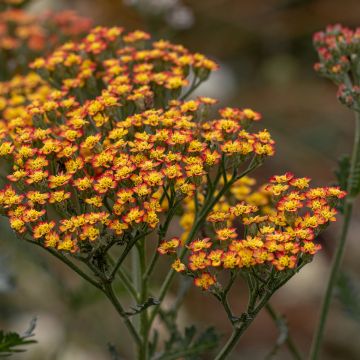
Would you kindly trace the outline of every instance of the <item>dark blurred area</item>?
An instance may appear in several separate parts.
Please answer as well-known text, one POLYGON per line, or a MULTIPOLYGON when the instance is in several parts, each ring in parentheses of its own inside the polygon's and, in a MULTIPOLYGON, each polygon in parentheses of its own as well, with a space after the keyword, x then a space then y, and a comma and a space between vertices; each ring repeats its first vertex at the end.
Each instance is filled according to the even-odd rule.
MULTIPOLYGON (((183 45, 195 52, 204 53, 219 62, 221 68, 195 93, 220 98, 220 106, 250 107, 264 115, 262 126, 270 131, 277 143, 275 156, 254 174, 260 184, 273 174, 291 171, 297 175, 312 177, 314 185, 328 185, 335 181, 334 171, 339 157, 350 152, 352 146, 353 126, 353 114, 336 101, 336 89, 329 81, 321 78, 312 69, 317 56, 312 46, 312 34, 330 24, 339 22, 350 27, 360 26, 360 2, 356 0, 254 0, 250 1, 234 0, 43 0, 31 2, 29 11, 73 9, 100 25, 119 25, 131 30, 139 28, 150 32, 156 38, 164 38, 183 45)), ((2 221, 2 239, 0 245, 0 328, 23 329, 34 314, 38 317, 37 338, 40 342, 23 355, 16 355, 13 359, 99 360, 111 358, 106 343, 113 343, 126 360, 130 351, 125 330, 108 303, 95 291, 91 289, 60 263, 43 252, 15 239, 2 221)), ((331 226, 321 239, 324 250, 318 254, 314 261, 277 293, 271 304, 287 317, 291 334, 304 354, 308 353, 329 271, 330 263, 339 231, 339 224, 331 226)), ((360 359, 359 321, 347 311, 337 297, 333 302, 331 314, 327 325, 323 359, 360 359)), ((213 324, 227 338, 231 330, 224 312, 215 299, 194 288, 189 293, 180 316, 181 325, 195 324, 204 328, 213 324)), ((259 317, 238 344, 237 351, 230 359, 266 359, 278 337, 278 330, 265 311, 259 317)), ((343 268, 360 287, 360 244, 358 240, 360 211, 356 211, 353 219, 343 268)), ((246 290, 239 284, 231 300, 239 313, 246 297, 246 290)), ((291 359, 284 346, 272 359, 291 359)), ((160 276, 168 266, 166 259, 158 268, 160 276)), ((175 236, 180 229, 172 229, 175 236)), ((170 295, 166 301, 173 301, 170 295)))

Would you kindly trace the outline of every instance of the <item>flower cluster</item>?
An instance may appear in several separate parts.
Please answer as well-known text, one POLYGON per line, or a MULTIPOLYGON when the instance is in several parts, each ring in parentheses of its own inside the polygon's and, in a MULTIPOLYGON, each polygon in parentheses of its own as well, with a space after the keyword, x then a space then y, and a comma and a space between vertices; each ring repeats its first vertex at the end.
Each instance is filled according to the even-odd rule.
MULTIPOLYGON (((200 54, 192 54, 181 45, 174 45, 166 41, 158 41, 153 43, 151 48, 146 48, 147 40, 151 37, 147 33, 140 31, 125 34, 122 28, 117 27, 109 28, 97 27, 80 43, 67 43, 60 47, 47 58, 41 58, 34 61, 31 66, 44 77, 60 89, 78 97, 80 92, 85 92, 84 96, 112 96, 135 104, 140 109, 148 108, 152 106, 165 106, 169 100, 178 97, 182 88, 188 85, 187 77, 192 69, 195 79, 205 80, 211 71, 217 69, 217 64, 200 54), (106 88, 106 92, 100 93, 106 88)), ((91 111, 97 112, 103 109, 97 105, 93 105, 91 111)), ((121 106, 127 106, 124 102, 121 106)))
POLYGON ((193 54, 183 47, 163 41, 150 43, 148 34, 139 31, 124 33, 123 29, 96 27, 83 41, 66 43, 47 57, 35 60, 32 66, 45 80, 33 74, 1 84, 2 121, 0 125, 0 160, 6 164, 8 184, 0 191, 0 206, 2 213, 9 217, 11 227, 23 238, 35 240, 44 246, 67 252, 86 252, 102 245, 125 241, 135 234, 154 230, 160 222, 160 213, 164 212, 169 202, 180 202, 185 198, 204 192, 214 169, 224 165, 231 170, 248 160, 259 161, 274 154, 274 143, 267 131, 251 132, 250 128, 261 116, 251 109, 225 108, 220 110, 218 118, 209 121, 208 116, 211 106, 217 102, 213 99, 203 97, 188 101, 176 100, 188 84, 189 74, 197 81, 205 80, 218 65, 201 54, 193 54))
MULTIPOLYGON (((254 184, 253 179, 247 178, 241 179, 235 186, 235 192, 243 194, 241 201, 231 206, 230 200, 220 201, 217 208, 206 217, 209 225, 203 229, 207 237, 189 241, 176 238, 164 241, 157 250, 163 254, 173 254, 175 260, 172 266, 176 271, 184 272, 195 278, 195 284, 206 290, 217 284, 217 274, 224 269, 230 270, 242 268, 257 267, 266 267, 273 268, 279 271, 296 268, 300 258, 311 257, 322 247, 314 241, 316 237, 331 221, 335 221, 336 210, 334 208, 338 200, 344 197, 345 193, 337 187, 313 188, 309 187, 310 178, 296 178, 291 172, 278 176, 273 176, 267 185, 251 194, 249 186, 254 184), (176 256, 181 247, 185 247, 189 252, 186 263, 176 256), (239 231, 243 232, 243 236, 239 237, 239 231)), ((188 226, 189 221, 183 221, 183 225, 188 226)), ((188 207, 189 213, 193 211, 193 207, 188 207)), ((183 218, 189 218, 189 214, 184 214, 183 218)))
POLYGON ((315 64, 315 70, 324 76, 332 80, 338 87, 338 99, 347 106, 356 110, 360 110, 358 105, 360 98, 360 89, 357 74, 353 74, 353 70, 357 71, 360 51, 360 28, 352 30, 339 24, 328 26, 325 31, 315 33, 313 38, 314 44, 319 56, 319 62, 315 64))
MULTIPOLYGON (((25 71, 29 62, 41 54, 46 53, 54 49, 55 46, 71 38, 78 38, 83 35, 90 29, 91 23, 89 19, 81 17, 71 11, 66 11, 55 13, 48 13, 41 15, 34 15, 29 13, 24 10, 10 7, 0 11, 0 51, 3 63, 2 64, 3 69, 2 73, 3 78, 8 78, 13 74, 25 71)), ((20 1, 10 1, 16 5, 20 1)))

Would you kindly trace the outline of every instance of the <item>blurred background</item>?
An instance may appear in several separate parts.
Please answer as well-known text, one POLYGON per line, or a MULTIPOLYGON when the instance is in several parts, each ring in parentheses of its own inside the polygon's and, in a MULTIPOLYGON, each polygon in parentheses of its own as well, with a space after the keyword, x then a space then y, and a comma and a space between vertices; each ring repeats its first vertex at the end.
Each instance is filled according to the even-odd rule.
MULTIPOLYGON (((29 11, 39 13, 49 9, 56 10, 71 9, 93 20, 95 24, 125 26, 128 30, 141 29, 151 32, 155 38, 164 38, 188 47, 191 51, 204 53, 218 62, 221 67, 196 93, 220 98, 220 106, 250 107, 264 115, 262 126, 270 131, 277 142, 277 155, 256 172, 259 184, 273 174, 291 171, 300 176, 310 176, 316 185, 328 185, 335 181, 334 170, 337 166, 337 159, 351 150, 353 131, 353 114, 336 101, 336 88, 327 80, 318 77, 312 69, 317 57, 312 46, 312 34, 329 24, 340 23, 353 27, 360 26, 360 2, 356 0, 254 0, 250 1, 234 0, 42 0, 29 3, 29 11)), ((113 343, 123 358, 128 360, 131 349, 127 346, 127 335, 106 300, 86 285, 74 274, 44 252, 16 240, 8 229, 6 221, 2 219, 0 247, 0 329, 23 331, 33 316, 37 316, 36 339, 40 342, 23 355, 16 355, 13 359, 100 360, 111 359, 106 344, 113 343)), ((278 311, 286 316, 291 334, 304 354, 308 353, 328 275, 329 266, 339 231, 339 224, 332 226, 322 237, 323 250, 314 261, 277 293, 272 302, 278 311)), ((358 339, 360 326, 360 271, 360 243, 358 237, 360 229, 360 210, 354 216, 343 266, 347 298, 339 293, 334 301, 326 332, 323 359, 360 359, 360 343, 358 339)), ((186 298, 180 317, 182 324, 194 323, 204 328, 213 324, 226 338, 231 333, 225 314, 213 298, 193 288, 186 298)), ((279 332, 267 313, 263 311, 242 339, 231 359, 266 359, 276 341, 279 332)), ((245 298, 245 290, 240 285, 233 294, 232 302, 239 312, 245 298)), ((273 359, 291 359, 284 345, 273 359)), ((172 229, 175 235, 179 229, 172 229)), ((171 296, 166 300, 171 303, 171 296)))

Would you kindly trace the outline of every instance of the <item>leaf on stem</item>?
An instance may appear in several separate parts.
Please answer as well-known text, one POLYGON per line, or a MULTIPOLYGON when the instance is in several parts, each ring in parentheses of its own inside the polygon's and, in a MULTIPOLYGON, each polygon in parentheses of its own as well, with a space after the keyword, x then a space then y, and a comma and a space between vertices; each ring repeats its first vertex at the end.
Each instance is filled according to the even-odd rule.
POLYGON ((0 331, 0 357, 7 357, 13 354, 13 353, 17 353, 27 351, 18 347, 31 344, 38 342, 37 341, 28 339, 34 336, 33 332, 36 326, 36 318, 34 317, 31 321, 27 330, 21 335, 15 332, 8 332, 0 331))

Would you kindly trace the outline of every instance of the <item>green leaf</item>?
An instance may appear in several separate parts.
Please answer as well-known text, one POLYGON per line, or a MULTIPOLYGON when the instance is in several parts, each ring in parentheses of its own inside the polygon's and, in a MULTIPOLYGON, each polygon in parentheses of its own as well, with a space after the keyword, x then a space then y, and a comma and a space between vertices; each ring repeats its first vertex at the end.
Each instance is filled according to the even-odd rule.
POLYGON ((354 320, 360 323, 360 283, 356 282, 350 275, 343 272, 339 274, 337 282, 337 291, 336 295, 342 305, 345 312, 354 320))
POLYGON ((29 338, 34 336, 33 332, 36 326, 36 318, 33 318, 30 323, 29 327, 22 336, 15 332, 5 332, 0 329, 0 357, 7 357, 15 353, 26 351, 20 347, 26 345, 32 344, 38 342, 34 340, 29 340, 29 338))

